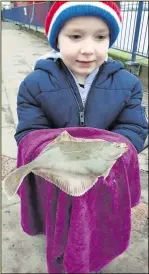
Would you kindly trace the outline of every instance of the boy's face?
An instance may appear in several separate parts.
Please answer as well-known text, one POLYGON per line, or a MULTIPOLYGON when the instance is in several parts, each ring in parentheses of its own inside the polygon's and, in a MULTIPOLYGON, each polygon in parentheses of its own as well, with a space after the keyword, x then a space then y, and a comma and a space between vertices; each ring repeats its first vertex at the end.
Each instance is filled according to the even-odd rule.
POLYGON ((64 26, 60 32, 58 38, 58 47, 60 51, 62 60, 65 64, 74 74, 78 80, 78 81, 82 82, 86 79, 87 75, 91 73, 94 69, 100 66, 104 61, 106 57, 108 51, 109 45, 109 29, 106 23, 101 19, 94 17, 90 16, 80 17, 74 18, 68 21, 64 26))

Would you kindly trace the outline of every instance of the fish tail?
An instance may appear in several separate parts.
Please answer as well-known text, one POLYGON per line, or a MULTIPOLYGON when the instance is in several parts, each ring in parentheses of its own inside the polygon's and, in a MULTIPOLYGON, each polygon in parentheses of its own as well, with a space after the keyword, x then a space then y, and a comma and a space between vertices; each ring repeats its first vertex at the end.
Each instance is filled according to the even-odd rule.
POLYGON ((13 197, 16 193, 22 182, 22 181, 27 174, 31 171, 31 169, 28 165, 25 165, 16 169, 13 171, 3 180, 2 185, 3 190, 5 194, 9 200, 13 198, 13 197))

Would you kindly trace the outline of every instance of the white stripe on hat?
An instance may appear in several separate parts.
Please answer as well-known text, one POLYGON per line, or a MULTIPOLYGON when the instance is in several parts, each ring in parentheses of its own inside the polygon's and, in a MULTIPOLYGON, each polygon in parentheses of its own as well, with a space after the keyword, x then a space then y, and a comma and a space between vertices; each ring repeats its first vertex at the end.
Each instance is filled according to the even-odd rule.
POLYGON ((70 7, 82 5, 86 6, 87 5, 94 6, 92 7, 102 8, 102 9, 107 11, 108 12, 113 16, 117 23, 120 29, 121 24, 120 20, 117 14, 111 7, 106 4, 105 4, 102 2, 91 2, 93 3, 89 2, 69 2, 65 3, 61 6, 60 7, 55 13, 51 22, 47 37, 48 37, 48 41, 50 36, 51 30, 57 18, 61 12, 70 7))

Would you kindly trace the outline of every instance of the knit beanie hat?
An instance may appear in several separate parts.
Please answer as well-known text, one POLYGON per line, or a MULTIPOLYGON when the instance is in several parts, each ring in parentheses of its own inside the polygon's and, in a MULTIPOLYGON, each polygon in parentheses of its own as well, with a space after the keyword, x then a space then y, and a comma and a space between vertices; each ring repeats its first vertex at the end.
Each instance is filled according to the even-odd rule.
POLYGON ((108 26, 110 31, 110 43, 109 47, 111 47, 116 40, 119 33, 122 20, 119 7, 113 2, 109 1, 87 2, 75 2, 67 1, 61 2, 63 1, 56 1, 52 6, 47 15, 45 23, 45 29, 48 40, 49 43, 51 47, 57 51, 60 51, 57 47, 57 39, 60 31, 66 22, 71 19, 74 18, 82 16, 95 16, 105 21, 105 22, 108 26))

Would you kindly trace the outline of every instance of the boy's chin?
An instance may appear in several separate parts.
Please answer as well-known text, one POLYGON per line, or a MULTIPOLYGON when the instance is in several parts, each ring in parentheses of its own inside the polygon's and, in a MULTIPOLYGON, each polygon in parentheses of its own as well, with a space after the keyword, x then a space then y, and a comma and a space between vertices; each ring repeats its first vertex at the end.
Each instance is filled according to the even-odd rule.
POLYGON ((94 67, 90 68, 82 68, 75 72, 79 75, 86 76, 87 76, 94 71, 97 67, 94 67))
POLYGON ((80 84, 82 83, 83 85, 85 81, 88 76, 93 72, 94 68, 93 69, 84 71, 72 71, 74 75, 80 84))

